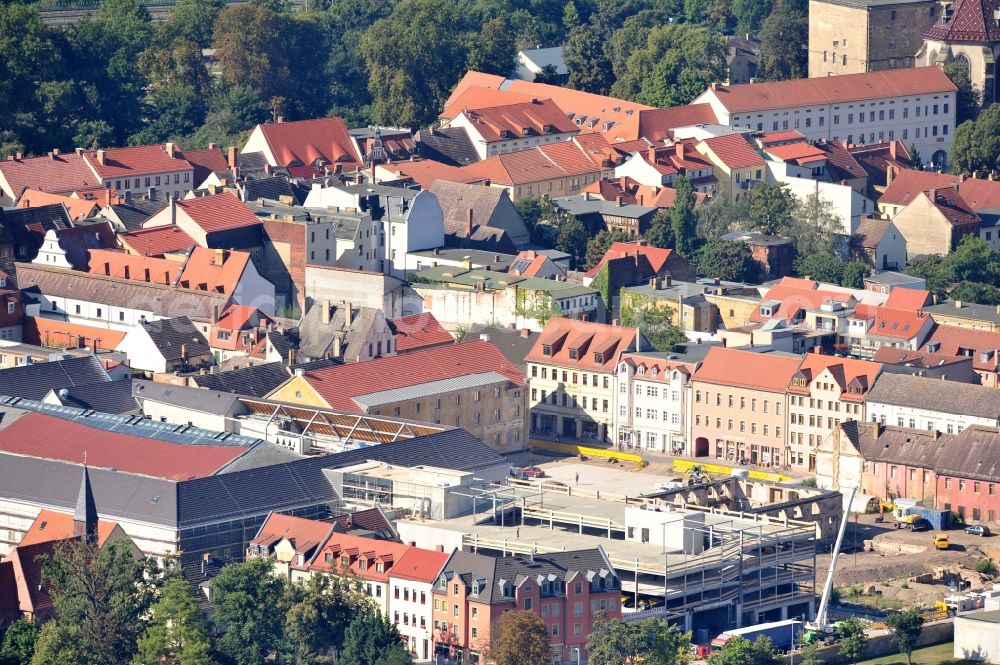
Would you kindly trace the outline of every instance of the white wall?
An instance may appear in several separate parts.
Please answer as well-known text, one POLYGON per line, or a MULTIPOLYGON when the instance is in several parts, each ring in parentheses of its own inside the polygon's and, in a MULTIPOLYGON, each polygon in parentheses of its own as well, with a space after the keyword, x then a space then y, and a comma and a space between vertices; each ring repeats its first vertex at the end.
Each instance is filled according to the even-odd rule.
POLYGON ((1000 663, 1000 623, 983 621, 959 616, 954 619, 954 658, 961 659, 994 663, 1000 663))
POLYGON ((673 182, 673 176, 664 175, 647 162, 639 152, 633 152, 627 161, 615 168, 614 173, 614 178, 629 177, 642 185, 658 187, 669 185, 673 182))
MULTIPOLYGON (((997 427, 999 418, 986 418, 968 415, 951 414, 942 412, 868 401, 867 406, 867 417, 869 421, 878 421, 890 426, 898 426, 901 417, 903 427, 911 427, 910 421, 913 420, 915 428, 931 430, 948 433, 950 426, 955 434, 971 425, 981 425, 989 427, 997 427)), ((947 384, 942 382, 943 390, 947 388, 947 384)))
POLYGON ((115 350, 127 354, 129 365, 135 370, 162 373, 166 372, 166 361, 144 328, 140 326, 135 326, 118 345, 115 350))
POLYGON ((433 655, 433 607, 432 584, 424 582, 394 578, 390 570, 389 591, 389 604, 390 620, 394 622, 414 656, 415 662, 428 662, 433 655))
POLYGON ((809 178, 796 177, 789 174, 784 163, 778 162, 767 162, 768 173, 774 181, 786 184, 789 190, 797 199, 801 200, 818 193, 822 199, 832 204, 832 211, 839 218, 843 235, 849 235, 855 233, 863 215, 877 211, 874 203, 855 191, 850 186, 837 183, 823 182, 809 178))
POLYGON ((261 125, 257 125, 254 129, 243 148, 240 150, 241 154, 259 152, 263 152, 268 163, 272 166, 278 166, 273 154, 264 136, 261 125))

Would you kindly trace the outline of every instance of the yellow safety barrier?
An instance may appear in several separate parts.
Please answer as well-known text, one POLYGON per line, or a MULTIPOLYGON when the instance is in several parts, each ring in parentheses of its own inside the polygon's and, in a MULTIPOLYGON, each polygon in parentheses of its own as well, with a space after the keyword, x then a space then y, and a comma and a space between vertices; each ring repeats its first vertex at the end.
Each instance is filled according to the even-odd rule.
POLYGON ((620 452, 613 449, 595 448, 576 444, 560 443, 537 439, 530 439, 530 445, 535 448, 568 454, 611 459, 635 463, 637 469, 643 468, 649 464, 642 456, 636 454, 620 452))
MULTIPOLYGON (((732 469, 741 467, 731 467, 719 464, 707 463, 681 459, 675 459, 673 463, 674 469, 679 472, 686 472, 691 468, 695 466, 700 466, 705 473, 712 473, 716 474, 731 475, 732 469)), ((755 470, 748 470, 748 477, 759 480, 763 480, 771 482, 785 482, 791 480, 791 477, 778 473, 755 470)))

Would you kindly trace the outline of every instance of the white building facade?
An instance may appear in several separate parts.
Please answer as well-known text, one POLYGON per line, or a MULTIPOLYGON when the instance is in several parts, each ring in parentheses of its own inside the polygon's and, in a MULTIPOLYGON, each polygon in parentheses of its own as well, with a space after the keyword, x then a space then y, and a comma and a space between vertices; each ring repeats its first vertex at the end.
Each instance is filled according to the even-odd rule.
POLYGON ((690 391, 689 378, 696 365, 639 354, 628 354, 618 364, 615 379, 615 431, 612 438, 624 448, 635 448, 658 452, 689 455, 689 430, 690 408, 688 396, 690 391))

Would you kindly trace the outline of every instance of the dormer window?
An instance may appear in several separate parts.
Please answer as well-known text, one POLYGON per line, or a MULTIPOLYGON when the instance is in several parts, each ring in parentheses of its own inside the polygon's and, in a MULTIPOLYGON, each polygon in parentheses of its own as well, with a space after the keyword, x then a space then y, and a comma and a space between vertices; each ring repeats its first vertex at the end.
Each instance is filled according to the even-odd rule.
POLYGON ((359 569, 362 570, 366 570, 367 568, 367 560, 363 558, 359 559, 359 569))
POLYGON ((340 560, 342 568, 346 568, 350 566, 350 557, 347 555, 343 555, 340 560))
POLYGON ((330 552, 326 552, 324 556, 324 559, 325 563, 332 563, 333 561, 333 554, 330 552))
POLYGON ((600 352, 595 352, 594 355, 594 362, 598 364, 603 364, 604 362, 604 354, 600 352))
POLYGON ((554 131, 554 127, 550 124, 546 124, 544 125, 543 126, 543 132, 546 133, 550 133, 554 131))
POLYGON ((793 377, 792 382, 793 386, 800 387, 806 387, 807 383, 806 379, 803 377, 793 377))
POLYGON ((543 345, 543 355, 546 356, 552 356, 552 346, 550 345, 543 345))
POLYGON ((384 563, 380 561, 376 563, 376 572, 380 573, 384 572, 384 563))
POLYGON ((773 316, 773 307, 770 305, 760 305, 760 315, 763 316, 769 317, 773 316))
POLYGON ((574 348, 570 348, 568 354, 569 352, 569 359, 573 360, 577 360, 578 358, 578 349, 574 348))
POLYGON ((521 130, 522 137, 526 137, 530 135, 531 130, 527 127, 522 127, 521 130))
POLYGON ((441 591, 447 591, 447 577, 444 575, 440 575, 438 582, 438 589, 441 591))

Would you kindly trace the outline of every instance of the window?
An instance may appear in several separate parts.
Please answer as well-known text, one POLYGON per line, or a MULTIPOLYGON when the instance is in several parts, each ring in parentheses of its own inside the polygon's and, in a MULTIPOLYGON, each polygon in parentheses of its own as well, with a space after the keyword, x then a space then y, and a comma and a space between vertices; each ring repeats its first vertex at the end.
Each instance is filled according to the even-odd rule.
POLYGON ((529 598, 525 598, 524 600, 523 607, 524 610, 531 610, 533 605, 533 599, 529 598))

